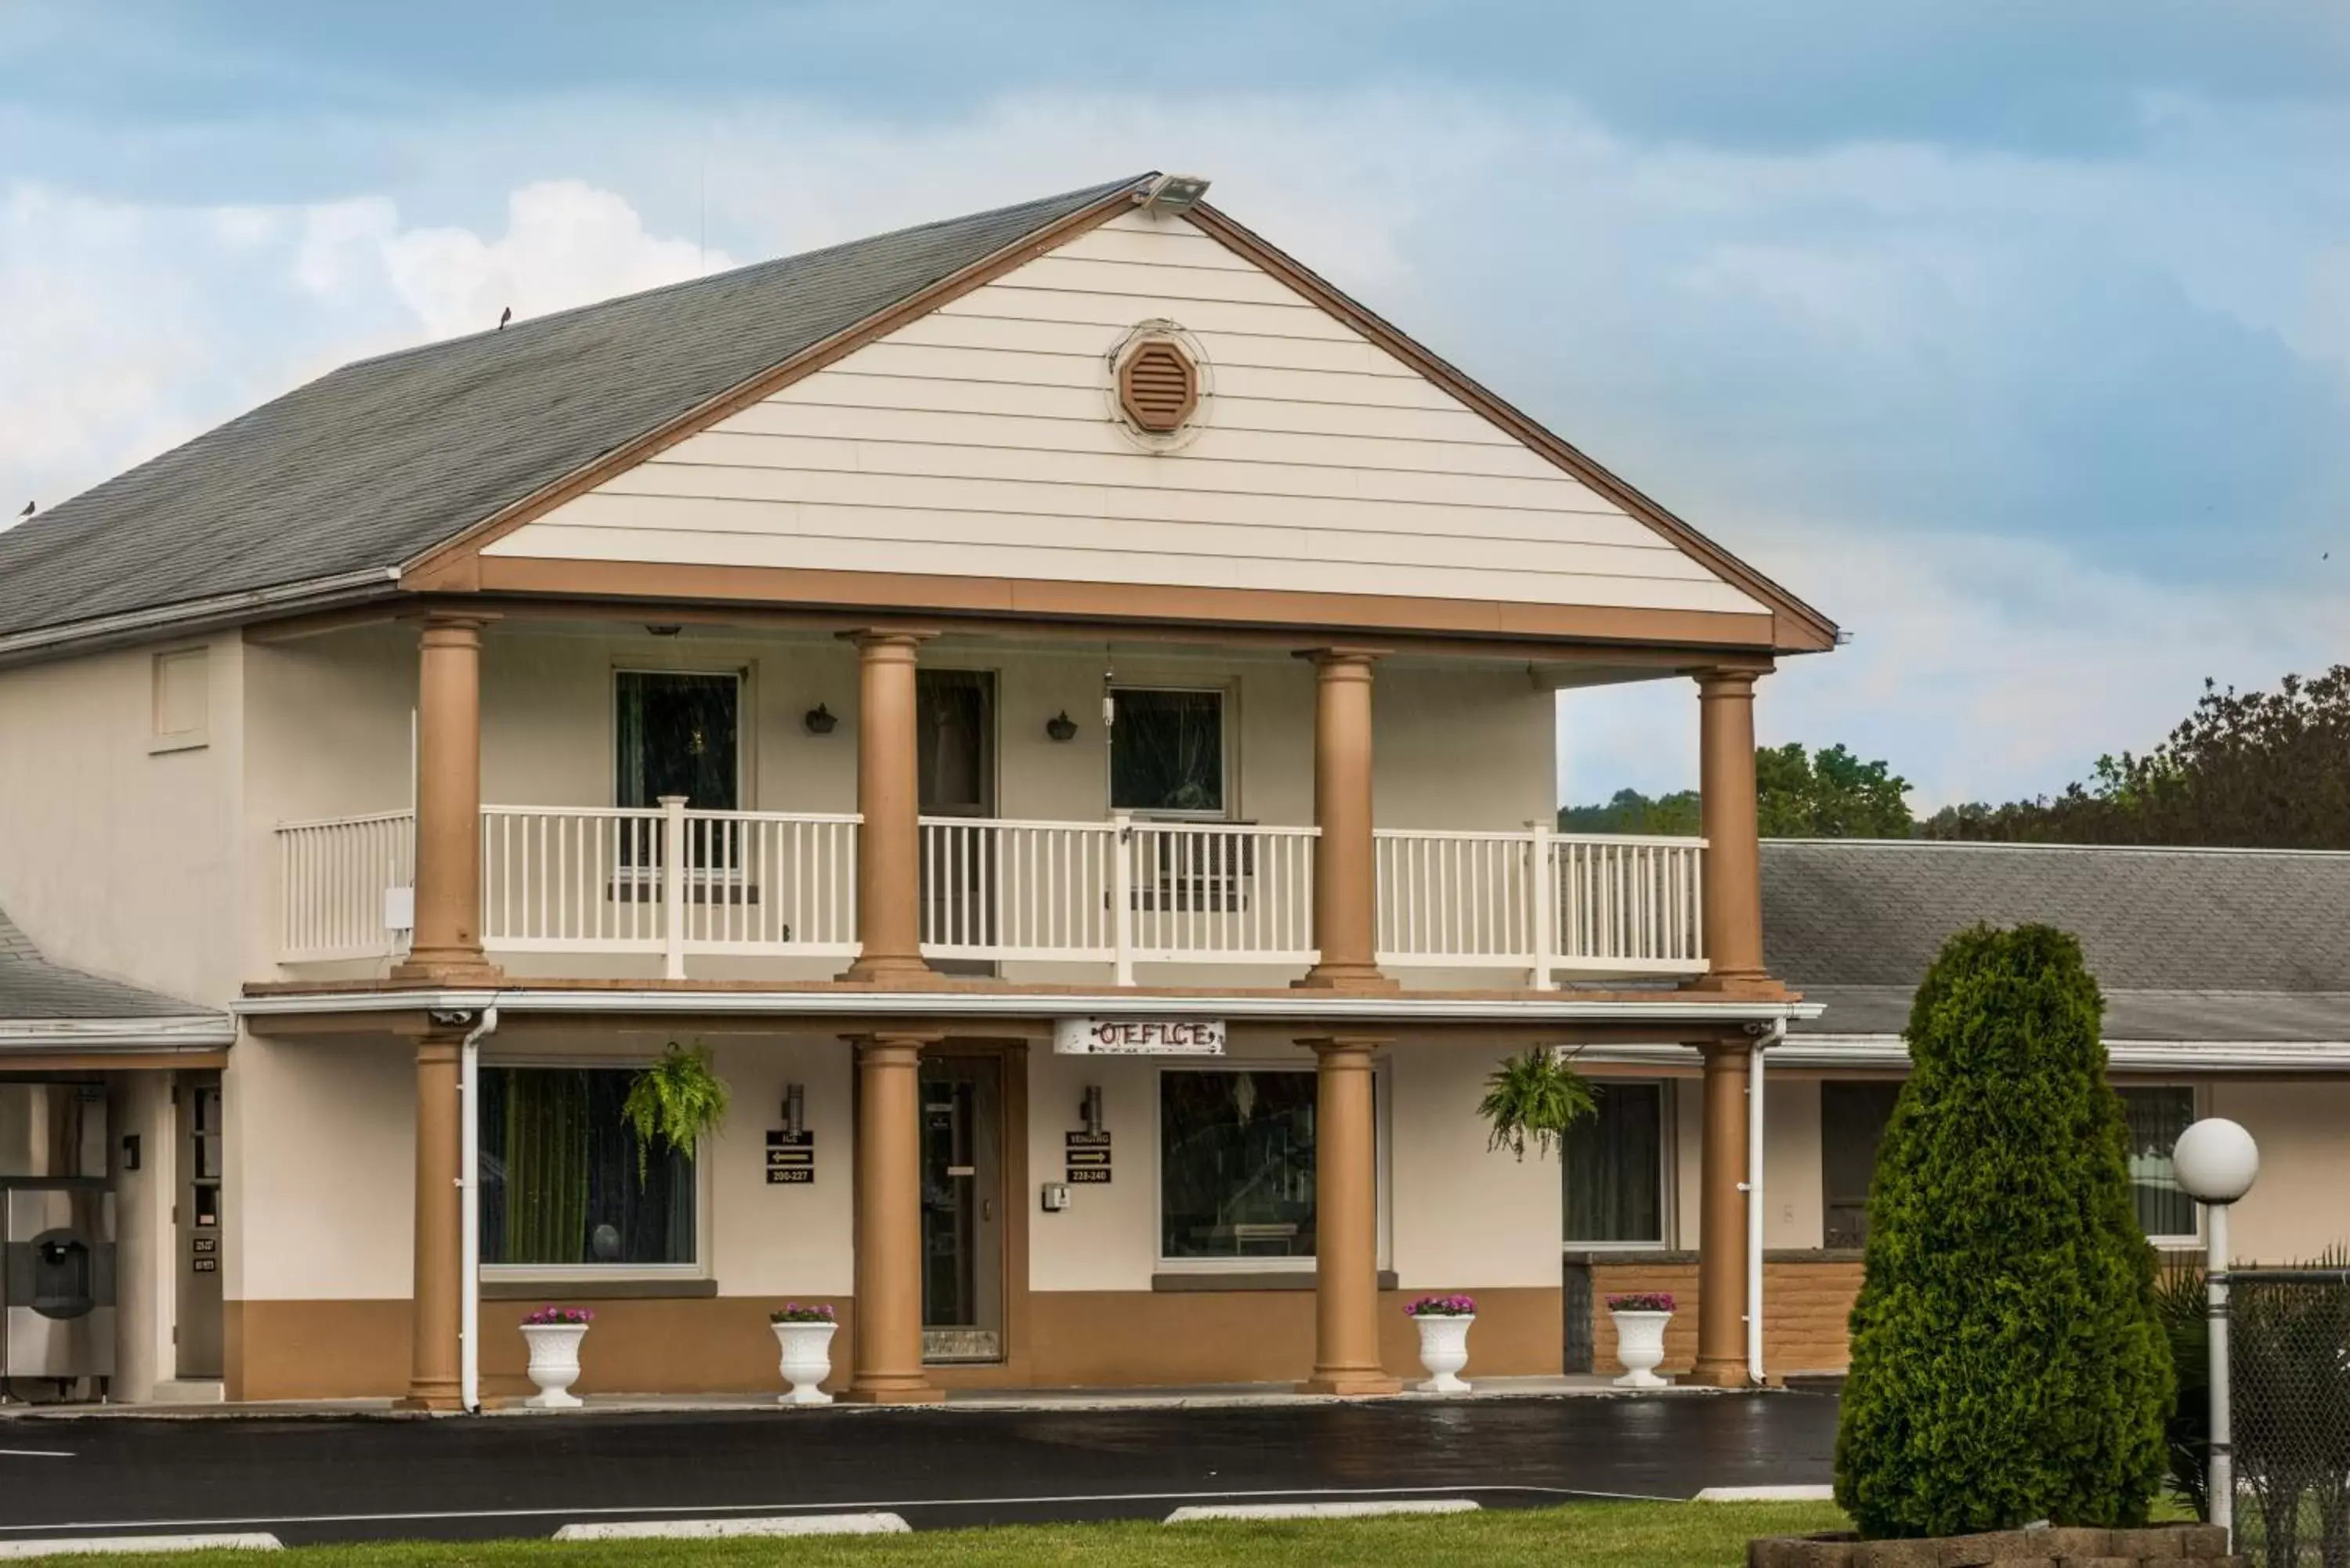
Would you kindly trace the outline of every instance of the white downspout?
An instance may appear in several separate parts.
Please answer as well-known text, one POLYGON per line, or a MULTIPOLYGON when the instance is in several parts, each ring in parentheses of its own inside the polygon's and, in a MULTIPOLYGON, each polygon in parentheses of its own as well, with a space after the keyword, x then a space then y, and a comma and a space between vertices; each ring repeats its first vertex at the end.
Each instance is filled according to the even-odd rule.
POLYGON ((480 1236, 479 1231, 479 1119, 477 1110, 479 1045, 482 1039, 497 1030, 499 1014, 494 1003, 484 1010, 477 1023, 461 1043, 460 1110, 461 1114, 461 1167, 459 1181, 461 1199, 461 1407, 468 1413, 479 1412, 480 1236))
POLYGON ((1750 1381, 1759 1386, 1763 1383, 1763 1172, 1765 1162, 1764 1064, 1767 1049, 1783 1040, 1787 1029, 1784 1017, 1773 1021, 1751 1052, 1748 1090, 1749 1137, 1747 1180, 1748 1232, 1747 1282, 1748 1308, 1746 1323, 1750 1381))

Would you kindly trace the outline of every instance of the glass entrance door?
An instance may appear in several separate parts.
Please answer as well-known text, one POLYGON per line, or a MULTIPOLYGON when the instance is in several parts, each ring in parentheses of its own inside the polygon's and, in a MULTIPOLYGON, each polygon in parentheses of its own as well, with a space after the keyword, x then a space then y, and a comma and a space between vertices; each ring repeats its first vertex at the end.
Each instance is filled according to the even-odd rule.
POLYGON ((947 1362, 990 1362, 1002 1359, 1003 1230, 1002 1063, 996 1056, 925 1056, 920 1068, 923 1317, 926 1360, 947 1362))

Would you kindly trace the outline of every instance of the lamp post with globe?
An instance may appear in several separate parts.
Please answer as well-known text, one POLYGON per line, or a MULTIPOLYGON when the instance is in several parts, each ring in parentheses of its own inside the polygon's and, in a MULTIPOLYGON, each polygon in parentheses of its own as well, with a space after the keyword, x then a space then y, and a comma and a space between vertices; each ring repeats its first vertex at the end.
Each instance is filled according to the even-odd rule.
POLYGON ((2206 1207, 2210 1394, 2208 1489, 2211 1522, 2232 1533, 2233 1487, 2230 1399, 2228 1209, 2251 1188, 2259 1170, 2258 1147, 2250 1134, 2235 1121, 2214 1117, 2193 1122, 2179 1137, 2173 1152, 2173 1169, 2182 1190, 2206 1207))

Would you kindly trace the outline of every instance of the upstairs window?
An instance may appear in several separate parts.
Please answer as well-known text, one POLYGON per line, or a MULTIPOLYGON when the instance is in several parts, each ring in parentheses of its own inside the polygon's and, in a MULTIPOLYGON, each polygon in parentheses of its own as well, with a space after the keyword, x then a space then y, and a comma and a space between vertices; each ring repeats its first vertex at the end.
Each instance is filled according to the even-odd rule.
POLYGON ((1222 817, 1226 810, 1224 724, 1224 692, 1213 690, 1119 688, 1113 691, 1115 720, 1110 734, 1110 800, 1113 810, 1171 816, 1222 817))
POLYGON ((198 748, 208 744, 209 650, 197 648, 162 652, 153 656, 151 670, 151 734, 149 751, 158 753, 198 748))
POLYGON ((616 805, 625 807, 653 808, 663 795, 682 795, 696 811, 740 810, 739 767, 741 677, 735 674, 622 671, 616 676, 616 805))

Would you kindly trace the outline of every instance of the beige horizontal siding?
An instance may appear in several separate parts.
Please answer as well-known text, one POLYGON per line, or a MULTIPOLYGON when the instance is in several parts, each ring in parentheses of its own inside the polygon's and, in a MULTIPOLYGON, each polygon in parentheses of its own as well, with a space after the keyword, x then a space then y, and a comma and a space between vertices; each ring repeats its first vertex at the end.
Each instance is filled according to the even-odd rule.
POLYGON ((1125 215, 780 391, 489 546, 494 556, 868 571, 1745 612, 1757 605, 1647 526, 1271 275, 1182 223, 1125 215), (1201 344, 1209 362, 1200 426, 1178 451, 1147 451, 1117 421, 1107 358, 1137 322, 1171 318, 1201 344))

